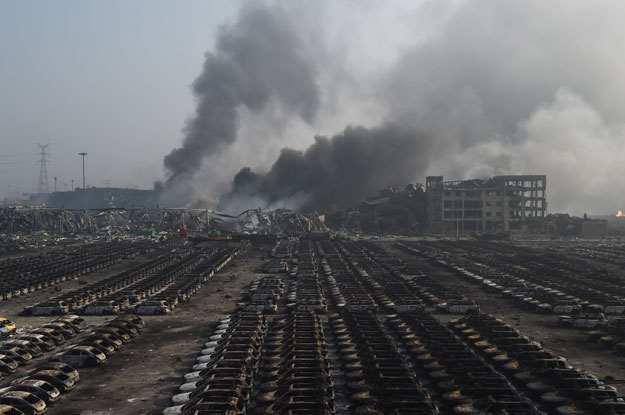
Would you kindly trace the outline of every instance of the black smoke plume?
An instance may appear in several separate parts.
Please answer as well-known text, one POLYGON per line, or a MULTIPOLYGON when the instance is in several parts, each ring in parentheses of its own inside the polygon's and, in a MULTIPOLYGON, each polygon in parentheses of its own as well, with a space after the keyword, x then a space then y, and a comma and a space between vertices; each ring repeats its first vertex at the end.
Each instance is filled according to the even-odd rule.
POLYGON ((215 52, 207 52, 202 72, 193 83, 192 88, 198 102, 195 114, 188 122, 184 130, 185 136, 181 147, 173 150, 164 159, 164 165, 169 174, 168 182, 177 185, 192 177, 200 168, 205 159, 218 155, 236 140, 240 106, 244 106, 252 112, 262 111, 271 100, 275 100, 285 111, 296 113, 309 123, 314 119, 319 105, 319 92, 314 76, 314 67, 301 53, 300 41, 288 19, 278 7, 269 8, 255 3, 243 7, 235 24, 223 27, 217 39, 215 52))
POLYGON ((331 138, 316 137, 314 143, 304 151, 283 148, 278 159, 266 174, 255 173, 249 168, 243 168, 234 178, 232 191, 222 196, 219 208, 224 211, 237 212, 251 207, 274 208, 288 207, 294 209, 331 211, 349 206, 355 202, 389 185, 403 185, 413 181, 426 167, 426 152, 428 140, 425 135, 411 128, 403 127, 397 124, 388 123, 382 126, 369 129, 359 126, 346 128, 344 132, 331 138))

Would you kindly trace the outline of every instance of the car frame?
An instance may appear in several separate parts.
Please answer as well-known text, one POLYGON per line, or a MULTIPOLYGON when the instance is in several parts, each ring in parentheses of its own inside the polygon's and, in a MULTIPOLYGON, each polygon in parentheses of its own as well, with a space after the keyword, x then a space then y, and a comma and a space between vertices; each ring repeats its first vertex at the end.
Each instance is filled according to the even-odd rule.
POLYGON ((0 389, 0 394, 9 390, 15 390, 29 392, 34 394, 48 404, 55 402, 61 395, 61 393, 58 388, 46 381, 38 379, 24 379, 19 383, 15 383, 0 389))
POLYGON ((18 368, 19 364, 16 360, 11 357, 0 352, 0 372, 7 374, 13 373, 18 368))
MULTIPOLYGON (((75 382, 72 377, 65 373, 60 370, 52 369, 44 369, 37 369, 29 374, 26 378, 39 379, 46 381, 50 383, 56 387, 63 393, 69 392, 74 386, 75 382)), ((16 380, 15 383, 16 383, 20 380, 16 380)))
POLYGON ((0 394, 0 404, 7 404, 17 408, 28 415, 33 415, 42 414, 47 408, 45 401, 33 393, 19 390, 11 390, 0 394))
POLYGON ((25 364, 34 358, 29 352, 22 348, 16 347, 12 347, 10 348, 0 348, 0 353, 5 355, 11 358, 20 364, 25 364))
POLYGON ((80 375, 78 371, 70 365, 62 362, 57 362, 49 361, 37 367, 33 372, 33 373, 39 370, 47 369, 48 370, 57 370, 67 375, 75 382, 79 381, 80 375))
POLYGON ((54 362, 61 362, 66 363, 74 367, 79 367, 94 366, 106 361, 107 355, 97 348, 90 345, 77 345, 55 355, 50 360, 54 362))

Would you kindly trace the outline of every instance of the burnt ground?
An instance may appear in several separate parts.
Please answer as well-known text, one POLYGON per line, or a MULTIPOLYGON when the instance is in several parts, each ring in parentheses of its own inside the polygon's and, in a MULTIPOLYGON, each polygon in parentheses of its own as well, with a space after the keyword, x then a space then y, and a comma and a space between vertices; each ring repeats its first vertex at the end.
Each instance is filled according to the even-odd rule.
MULTIPOLYGON (((566 358, 575 366, 601 378, 609 377, 605 382, 612 385, 618 389, 620 393, 625 393, 625 358, 614 354, 610 350, 589 341, 585 330, 559 327, 557 323, 558 319, 557 315, 546 315, 527 312, 513 305, 511 301, 496 294, 488 293, 477 286, 461 279, 448 272, 416 258, 390 246, 385 247, 390 250, 398 257, 407 262, 415 261, 429 271, 430 275, 437 275, 441 283, 456 290, 479 304, 482 312, 493 314, 518 330, 533 340, 541 343, 544 348, 566 358)), ((458 315, 435 313, 438 318, 444 321, 459 317, 458 315)))
POLYGON ((234 311, 237 302, 247 291, 247 286, 258 277, 258 268, 262 263, 261 258, 266 253, 252 249, 236 257, 232 263, 218 273, 195 294, 188 303, 179 303, 172 313, 164 316, 143 316, 146 326, 142 333, 99 367, 80 369, 81 379, 73 390, 64 396, 47 411, 51 415, 101 415, 160 414, 164 408, 171 405, 171 397, 182 381, 183 375, 190 371, 195 359, 209 335, 209 325, 214 324, 222 315, 234 311))

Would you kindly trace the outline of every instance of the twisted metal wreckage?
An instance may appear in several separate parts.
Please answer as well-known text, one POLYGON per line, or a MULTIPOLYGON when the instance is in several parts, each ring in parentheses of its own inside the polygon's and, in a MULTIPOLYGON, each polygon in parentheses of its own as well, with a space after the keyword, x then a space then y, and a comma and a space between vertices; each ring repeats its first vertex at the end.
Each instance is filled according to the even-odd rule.
POLYGON ((166 208, 152 209, 126 209, 120 208, 79 210, 31 207, 0 207, 0 233, 19 233, 46 232, 58 234, 81 233, 98 233, 103 232, 118 233, 153 230, 159 232, 173 232, 185 229, 190 232, 200 233, 245 232, 293 235, 305 232, 323 232, 328 230, 324 223, 324 217, 314 212, 307 215, 286 209, 280 209, 267 211, 260 209, 249 209, 235 216, 207 209, 166 208))

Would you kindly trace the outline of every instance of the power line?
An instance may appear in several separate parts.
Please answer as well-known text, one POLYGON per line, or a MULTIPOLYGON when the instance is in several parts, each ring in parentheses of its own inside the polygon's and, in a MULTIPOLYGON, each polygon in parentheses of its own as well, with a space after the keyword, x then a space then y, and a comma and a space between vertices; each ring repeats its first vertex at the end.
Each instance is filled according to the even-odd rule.
POLYGON ((31 170, 33 168, 29 166, 25 166, 21 165, 23 166, 0 166, 0 171, 4 172, 21 171, 31 170))
POLYGON ((0 158, 5 157, 29 157, 33 155, 30 153, 17 153, 15 154, 0 154, 0 158))

